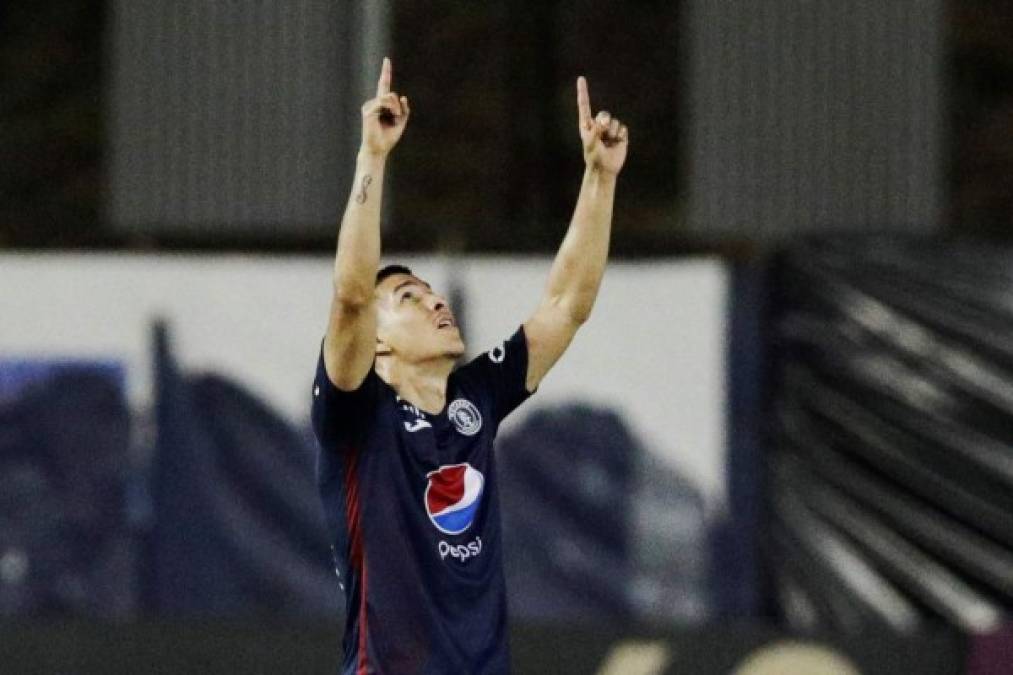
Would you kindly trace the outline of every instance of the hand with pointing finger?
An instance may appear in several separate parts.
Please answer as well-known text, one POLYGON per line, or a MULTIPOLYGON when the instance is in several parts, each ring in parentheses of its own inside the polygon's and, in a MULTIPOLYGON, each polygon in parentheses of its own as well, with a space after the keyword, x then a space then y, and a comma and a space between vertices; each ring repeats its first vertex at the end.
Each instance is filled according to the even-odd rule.
POLYGON ((390 59, 384 57, 381 72, 377 85, 376 96, 362 105, 362 141, 361 150, 377 156, 386 156, 399 140, 406 126, 410 111, 407 97, 391 92, 392 68, 390 59))
POLYGON ((583 152, 586 165, 591 169, 600 170, 616 176, 621 169, 626 157, 628 141, 628 128, 607 111, 601 111, 593 118, 591 109, 586 79, 582 76, 577 78, 577 99, 579 131, 583 146, 583 152))

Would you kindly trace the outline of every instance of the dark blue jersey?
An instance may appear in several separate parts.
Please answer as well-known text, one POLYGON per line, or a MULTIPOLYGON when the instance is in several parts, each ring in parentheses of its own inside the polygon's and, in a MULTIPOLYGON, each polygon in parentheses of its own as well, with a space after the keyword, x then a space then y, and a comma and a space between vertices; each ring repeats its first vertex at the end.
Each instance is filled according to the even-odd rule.
POLYGON ((371 673, 496 674, 509 672, 504 575, 502 567, 500 523, 493 441, 500 422, 529 395, 525 388, 528 354, 523 327, 506 342, 454 371, 449 377, 444 411, 430 415, 401 399, 372 369, 358 390, 346 393, 333 386, 326 374, 322 354, 318 363, 313 392, 312 422, 319 444, 318 483, 335 554, 336 567, 346 600, 343 673, 347 675, 371 673))

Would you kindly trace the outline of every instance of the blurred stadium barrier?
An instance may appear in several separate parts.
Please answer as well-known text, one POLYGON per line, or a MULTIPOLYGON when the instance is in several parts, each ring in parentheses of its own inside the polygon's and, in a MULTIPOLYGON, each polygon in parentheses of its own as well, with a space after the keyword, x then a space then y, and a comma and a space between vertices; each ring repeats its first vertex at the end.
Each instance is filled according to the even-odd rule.
MULTIPOLYGON (((558 405, 566 398, 533 412, 504 432, 504 494, 511 483, 518 499, 504 498, 505 518, 516 534, 539 530, 538 541, 515 541, 510 574, 521 575, 512 607, 518 625, 517 664, 538 664, 540 658, 563 658, 560 644, 583 646, 565 654, 584 673, 608 665, 705 659, 704 641, 688 650, 684 643, 696 631, 622 636, 654 647, 617 647, 618 638, 586 637, 594 625, 721 616, 760 616, 705 590, 761 578, 751 546, 761 546, 777 592, 771 597, 788 628, 800 635, 834 635, 848 658, 869 673, 877 639, 891 641, 892 657, 907 668, 921 662, 924 636, 950 625, 939 645, 961 645, 957 631, 999 636, 1010 605, 1010 473, 1006 441, 1012 413, 1007 251, 962 244, 945 246, 882 238, 801 244, 786 251, 773 275, 735 284, 730 308, 753 308, 738 319, 715 323, 733 332, 727 346, 757 357, 762 347, 759 324, 769 317, 777 367, 766 429, 777 441, 767 457, 770 525, 722 556, 708 556, 706 495, 697 483, 666 474, 669 466, 646 461, 638 418, 620 407, 558 405), (573 633, 544 627, 544 641, 530 625, 535 617, 573 624, 573 633), (730 551, 745 551, 736 568, 719 567, 730 551), (621 568, 624 590, 609 583, 621 568), (579 453, 564 438, 581 438, 579 453)), ((157 444, 138 454, 121 428, 119 460, 94 462, 98 440, 87 436, 101 418, 83 403, 42 429, 59 430, 92 454, 63 453, 102 474, 94 485, 112 485, 114 522, 101 531, 126 545, 125 566, 84 577, 117 581, 121 594, 110 612, 99 589, 78 583, 69 597, 50 576, 15 575, 22 567, 10 553, 17 526, 3 529, 4 614, 29 623, 7 625, 15 634, 41 615, 138 617, 142 609, 166 617, 332 616, 338 603, 328 599, 329 566, 317 539, 310 462, 312 443, 287 418, 224 376, 181 369, 160 338, 154 368, 157 444), (37 578, 39 584, 15 588, 11 580, 37 578)), ((723 288, 706 266, 688 262, 663 272, 619 268, 601 310, 624 307, 646 272, 653 290, 672 284, 672 306, 685 294, 723 288)), ((756 494, 762 400, 730 399, 733 408, 753 409, 752 423, 728 433, 743 494, 756 494)), ((33 384, 26 380, 23 357, 8 371, 0 414, 14 421, 28 398, 52 401, 53 392, 81 395, 88 387, 61 385, 52 373, 33 384)), ((5 423, 0 448, 5 466, 27 456, 43 473, 59 466, 47 437, 23 433, 25 424, 5 423)), ((227 282, 242 267, 209 263, 223 285, 195 284, 233 299, 217 310, 253 307, 254 329, 265 311, 302 315, 303 309, 265 307, 256 285, 227 282), (238 302, 237 286, 253 291, 252 305, 238 302)), ((29 260, 0 268, 8 287, 52 285, 55 300, 67 284, 50 282, 44 265, 28 276, 29 260)), ((5 490, 5 522, 47 523, 17 504, 42 503, 43 491, 5 490)), ((89 329, 78 317, 95 312, 79 302, 64 317, 70 328, 48 330, 44 338, 66 331, 73 344, 94 355, 89 329)), ((469 278, 498 277, 514 289, 523 289, 531 266, 471 268, 469 278)), ((77 288, 130 288, 128 265, 111 276, 72 273, 77 288)), ((102 304, 95 337, 125 309, 131 322, 153 311, 143 303, 102 304)), ((730 382, 749 391, 765 374, 740 353, 733 358, 730 382)), ((712 312, 671 314, 671 322, 713 341, 712 312), (680 323, 674 317, 699 316, 700 321, 680 323)), ((167 630, 165 650, 193 639, 190 659, 215 648, 187 635, 189 622, 167 630)), ((995 663, 1007 643, 998 638, 975 641, 974 663, 995 663)), ((253 263, 276 290, 301 265, 284 264, 284 276, 263 263, 253 263)), ((254 624, 216 624, 239 641, 261 634, 254 624)), ((125 400, 123 371, 113 372, 107 404, 125 400)), ((55 530, 41 539, 66 557, 72 540, 55 530)), ((479 305, 470 313, 478 335, 495 335, 479 305)), ((127 650, 142 650, 129 635, 147 630, 141 623, 121 625, 127 650)), ((54 492, 55 514, 87 514, 54 492)), ((747 509, 725 514, 733 525, 755 522, 747 509)), ((32 336, 30 319, 0 337, 32 336)), ((962 648, 940 655, 940 663, 962 662, 962 648)), ((33 574, 46 570, 35 548, 28 563, 33 574)), ((600 328, 624 330, 629 322, 602 320, 600 328)), ((668 369, 680 362, 667 352, 658 357, 668 369)), ((8 308, 37 312, 5 295, 8 308)), ((155 285, 157 265, 139 267, 155 285)), ((76 573, 72 563, 59 568, 68 580, 76 573)), ((47 322, 59 303, 43 303, 47 322)), ((587 342, 616 342, 589 332, 587 342)), ((99 639, 99 654, 116 649, 99 639)), ((49 658, 21 651, 17 659, 49 658)))
MULTIPOLYGON (((267 613, 289 616, 323 616, 340 613, 322 529, 312 469, 315 445, 304 432, 312 373, 325 320, 331 262, 322 258, 288 258, 14 255, 0 257, 4 328, 0 335, 0 354, 27 354, 42 360, 82 354, 121 363, 118 395, 124 398, 123 424, 132 439, 115 467, 121 491, 133 497, 113 514, 132 528, 134 554, 126 574, 116 574, 131 602, 119 615, 231 616, 267 613), (174 341, 163 334, 152 347, 146 333, 156 316, 171 326, 174 341)), ((697 622, 736 610, 714 600, 712 581, 736 592, 751 578, 742 566, 712 573, 712 525, 725 519, 723 429, 725 266, 712 259, 614 265, 592 322, 537 395, 504 425, 502 439, 508 572, 515 590, 512 612, 517 617, 580 621, 589 616, 617 621, 697 622), (644 288, 665 299, 652 315, 651 330, 636 335, 636 348, 621 358, 605 358, 637 319, 644 288)), ((474 355, 497 343, 523 319, 540 291, 549 262, 541 259, 405 259, 437 288, 459 286, 464 329, 474 355)), ((12 423, 0 452, 20 447, 47 471, 49 437, 33 437, 12 423)), ((0 589, 32 602, 7 607, 7 616, 36 615, 49 581, 33 586, 0 580, 0 589)), ((53 385, 43 381, 0 402, 0 413, 20 408, 22 395, 45 402, 53 385)), ((69 415, 60 426, 72 435, 96 420, 69 415)), ((104 614, 83 602, 63 608, 71 614, 104 614)), ((9 513, 27 523, 38 516, 12 508, 9 513)), ((43 539, 59 550, 62 540, 56 531, 43 539)), ((35 569, 40 563, 33 549, 25 562, 35 569)), ((12 570, 25 551, 10 557, 12 570)), ((7 369, 11 383, 20 369, 7 369)))
POLYGON ((1013 602, 1013 463, 1009 444, 1013 427, 1013 368, 1010 251, 957 241, 940 244, 883 238, 801 244, 786 251, 776 272, 778 298, 771 332, 775 342, 774 395, 769 407, 773 445, 769 460, 770 538, 764 541, 785 618, 794 628, 857 632, 879 628, 906 634, 940 621, 970 632, 990 633, 1007 621, 1013 602))

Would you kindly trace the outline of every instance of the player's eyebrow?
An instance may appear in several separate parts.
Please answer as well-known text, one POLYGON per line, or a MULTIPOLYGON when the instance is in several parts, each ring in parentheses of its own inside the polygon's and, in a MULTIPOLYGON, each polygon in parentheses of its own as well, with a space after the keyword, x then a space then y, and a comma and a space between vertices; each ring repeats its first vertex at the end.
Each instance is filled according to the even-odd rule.
POLYGON ((429 284, 420 280, 414 279, 410 279, 400 283, 393 289, 392 293, 396 295, 399 290, 407 286, 412 285, 421 285, 426 287, 430 291, 432 290, 429 284))

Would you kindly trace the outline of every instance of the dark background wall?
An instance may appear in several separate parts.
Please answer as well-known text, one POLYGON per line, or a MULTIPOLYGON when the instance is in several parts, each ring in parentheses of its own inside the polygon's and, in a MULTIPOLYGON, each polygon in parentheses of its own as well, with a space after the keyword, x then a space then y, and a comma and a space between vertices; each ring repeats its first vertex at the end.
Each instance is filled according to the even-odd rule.
POLYGON ((948 217, 954 231, 983 235, 1008 241, 1013 234, 1013 7, 1008 3, 983 0, 973 0, 965 2, 948 2, 948 30, 950 49, 947 74, 951 89, 949 124, 951 139, 948 181, 952 191, 948 217))
MULTIPOLYGON (((394 164, 388 245, 401 250, 550 250, 568 213, 579 181, 580 157, 573 126, 573 76, 582 71, 591 79, 593 102, 622 116, 633 130, 633 148, 616 217, 616 249, 621 255, 678 252, 750 240, 748 233, 730 232, 717 237, 685 225, 686 198, 692 184, 686 137, 690 116, 688 72, 693 62, 691 27, 703 11, 691 2, 639 2, 636 9, 583 1, 536 3, 502 0, 493 3, 393 2, 389 12, 389 50, 396 62, 396 85, 413 97, 415 117, 394 164)), ((7 3, 0 11, 0 68, 4 73, 0 112, 0 247, 188 248, 329 250, 334 242, 330 207, 300 211, 278 202, 278 227, 246 230, 234 227, 144 229, 112 221, 113 75, 115 71, 114 3, 95 0, 52 0, 36 3, 7 3)), ((1005 238, 1012 232, 1013 106, 1013 13, 1003 1, 945 2, 941 30, 944 43, 943 151, 942 229, 1005 238)), ((361 102, 351 87, 362 80, 337 41, 332 47, 334 94, 345 120, 361 102)), ((344 198, 343 173, 324 168, 310 177, 331 176, 333 196, 327 198, 327 183, 315 189, 338 207, 344 198)), ((333 16, 335 35, 354 29, 354 2, 333 16)), ((749 31, 727 34, 733 44, 749 45, 749 31)), ((344 167, 352 158, 327 156, 319 161, 344 167)), ((910 4, 910 12, 930 11, 937 3, 910 4)), ((896 37, 889 33, 871 41, 885 48, 896 37)), ((355 135, 359 130, 338 125, 332 133, 355 135)), ((749 106, 748 80, 739 100, 749 106)), ((349 142, 329 145, 347 154, 349 142)), ((174 39, 169 26, 159 38, 174 39)))

